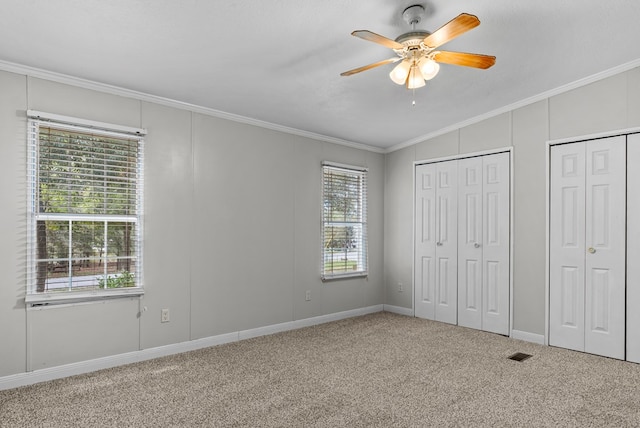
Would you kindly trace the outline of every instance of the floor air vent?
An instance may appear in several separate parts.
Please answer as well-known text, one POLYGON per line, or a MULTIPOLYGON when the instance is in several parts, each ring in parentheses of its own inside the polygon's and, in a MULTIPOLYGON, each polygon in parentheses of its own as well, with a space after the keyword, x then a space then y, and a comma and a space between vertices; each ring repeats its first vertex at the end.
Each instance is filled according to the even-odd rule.
POLYGON ((521 362, 531 357, 532 357, 532 355, 518 352, 508 357, 508 359, 510 359, 516 361, 521 362))

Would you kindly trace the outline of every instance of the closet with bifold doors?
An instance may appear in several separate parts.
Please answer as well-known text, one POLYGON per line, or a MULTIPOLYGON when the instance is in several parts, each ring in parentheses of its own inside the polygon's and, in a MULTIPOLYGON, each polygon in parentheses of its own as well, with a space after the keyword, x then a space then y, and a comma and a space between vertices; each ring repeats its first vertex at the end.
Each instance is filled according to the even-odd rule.
POLYGON ((506 151, 422 163, 415 166, 414 261, 414 290, 415 316, 424 318, 509 335, 510 316, 510 152, 506 151))
POLYGON ((552 145, 549 150, 549 345, 556 346, 640 363, 640 222, 640 134, 629 134, 596 139, 552 145))

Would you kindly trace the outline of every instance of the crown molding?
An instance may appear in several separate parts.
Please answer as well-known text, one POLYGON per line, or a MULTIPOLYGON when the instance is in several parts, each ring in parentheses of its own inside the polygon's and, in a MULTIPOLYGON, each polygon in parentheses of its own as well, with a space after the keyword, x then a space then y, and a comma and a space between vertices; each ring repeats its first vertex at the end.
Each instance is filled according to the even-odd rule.
POLYGON ((383 154, 386 150, 382 148, 341 139, 256 119, 184 102, 133 90, 67 75, 11 62, 0 60, 0 70, 69 85, 153 103, 185 110, 271 130, 320 141, 336 144, 353 148, 383 154))
POLYGON ((612 68, 544 92, 486 113, 421 136, 419 136, 393 146, 385 150, 385 153, 390 153, 416 144, 485 120, 552 97, 615 75, 632 69, 640 66, 640 58, 632 61, 612 68))
POLYGON ((502 114, 595 82, 640 66, 640 58, 544 92, 460 122, 451 125, 430 133, 419 136, 385 149, 361 143, 354 142, 260 120, 159 96, 80 78, 11 62, 0 60, 0 70, 70 85, 83 88, 181 109, 284 133, 372 152, 386 154, 399 150, 502 114))

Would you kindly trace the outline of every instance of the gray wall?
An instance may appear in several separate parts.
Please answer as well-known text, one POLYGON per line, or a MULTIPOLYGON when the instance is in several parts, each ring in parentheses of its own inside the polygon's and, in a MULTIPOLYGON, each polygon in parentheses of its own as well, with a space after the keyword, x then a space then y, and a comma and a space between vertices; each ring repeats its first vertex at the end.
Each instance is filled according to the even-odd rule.
POLYGON ((636 68, 560 94, 411 146, 390 153, 386 155, 385 198, 384 208, 385 220, 385 303, 406 308, 412 308, 412 287, 404 287, 404 292, 398 292, 397 283, 412 284, 412 279, 413 161, 513 146, 514 166, 514 270, 513 274, 514 330, 543 335, 545 324, 545 210, 546 177, 545 148, 548 140, 585 135, 640 126, 640 69, 636 68))
POLYGON ((384 155, 269 130, 180 109, 7 72, 0 72, 0 199, 2 203, 0 217, 0 377, 65 364, 364 307, 383 304, 383 213, 384 155), (29 109, 148 129, 145 148, 144 251, 145 294, 142 300, 131 298, 28 310, 24 306, 26 258, 26 110, 29 109), (369 167, 369 198, 370 274, 368 279, 353 279, 323 283, 319 279, 320 251, 321 163, 323 159, 369 167), (170 308, 171 322, 160 324, 160 308, 170 308), (305 290, 311 290, 312 301, 305 301, 305 290))
POLYGON ((406 308, 412 308, 412 181, 414 161, 508 146, 514 147, 514 329, 535 334, 544 334, 544 272, 545 144, 547 140, 640 126, 640 69, 634 69, 526 106, 394 152, 383 155, 260 128, 189 111, 6 72, 0 72, 0 221, 0 376, 180 342, 383 303, 406 308), (140 302, 134 298, 33 310, 24 306, 26 259, 26 109, 38 110, 148 129, 145 159, 145 296, 140 302), (370 278, 322 283, 319 278, 320 240, 320 162, 326 160, 369 166, 370 278), (160 324, 160 308, 171 308, 171 323, 160 324), (311 290, 313 300, 305 302, 305 290, 311 290))

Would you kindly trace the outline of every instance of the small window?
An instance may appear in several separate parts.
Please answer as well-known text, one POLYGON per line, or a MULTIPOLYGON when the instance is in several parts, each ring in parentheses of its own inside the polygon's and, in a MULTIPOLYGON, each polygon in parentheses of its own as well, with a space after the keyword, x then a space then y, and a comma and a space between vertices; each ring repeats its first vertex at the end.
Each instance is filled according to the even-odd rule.
POLYGON ((122 294, 141 294, 141 241, 143 140, 140 136, 40 120, 29 120, 29 220, 27 301, 36 302, 42 299, 86 298, 97 295, 104 297, 122 294))
POLYGON ((355 276, 366 276, 368 272, 367 261, 367 170, 364 168, 324 162, 322 167, 323 171, 322 178, 323 185, 322 190, 323 203, 322 220, 322 261, 321 278, 325 280, 355 276))

